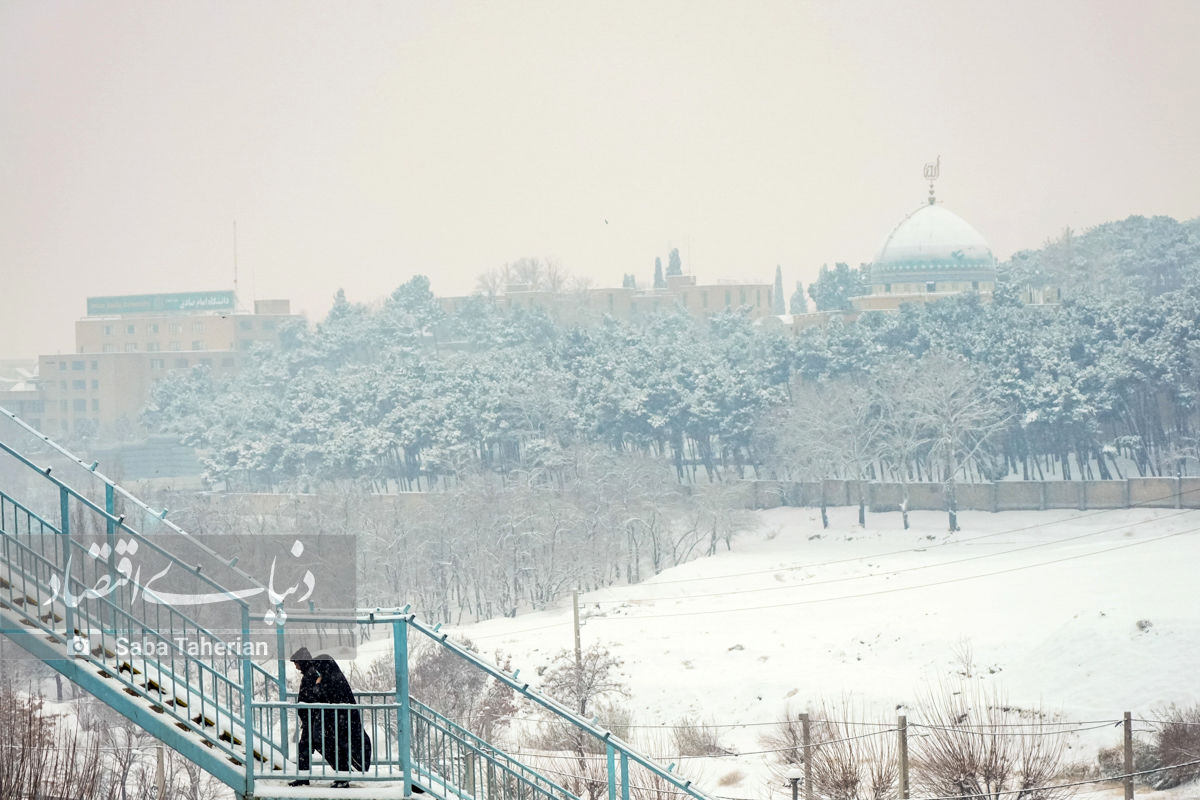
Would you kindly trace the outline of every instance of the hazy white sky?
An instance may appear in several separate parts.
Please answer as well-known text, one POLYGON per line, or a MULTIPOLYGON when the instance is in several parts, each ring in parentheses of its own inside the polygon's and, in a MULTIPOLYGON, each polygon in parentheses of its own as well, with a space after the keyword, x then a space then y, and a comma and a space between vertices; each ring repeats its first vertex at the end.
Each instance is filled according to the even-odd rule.
POLYGON ((939 199, 983 232, 1001 259, 1070 225, 1079 229, 1134 214, 1200 215, 1200 2, 646 2, 91 2, 0 1, 0 358, 72 351, 74 325, 90 295, 231 288, 237 220, 241 299, 288 297, 313 320, 323 316, 339 286, 354 300, 375 301, 417 272, 428 274, 438 294, 467 293, 479 273, 524 256, 546 256, 602 285, 618 285, 625 271, 650 279, 654 259, 677 245, 699 279, 744 277, 770 281, 778 263, 788 284, 813 278, 822 262, 867 262, 892 225, 923 201, 922 164, 942 154, 939 199))

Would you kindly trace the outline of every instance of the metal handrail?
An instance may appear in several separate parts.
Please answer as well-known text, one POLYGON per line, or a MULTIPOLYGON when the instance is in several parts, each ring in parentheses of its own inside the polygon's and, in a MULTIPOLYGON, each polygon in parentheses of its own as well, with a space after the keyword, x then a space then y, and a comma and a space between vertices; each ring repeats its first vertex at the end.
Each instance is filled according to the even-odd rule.
MULTIPOLYGON (((100 479, 104 484, 151 516, 156 518, 175 533, 181 536, 204 553, 221 562, 239 578, 251 581, 256 588, 266 588, 261 582, 245 572, 184 530, 152 509, 148 505, 98 470, 93 468, 75 455, 4 407, 0 406, 0 413, 9 418, 13 423, 100 479)), ((30 467, 61 487, 70 489, 65 484, 49 475, 30 461, 0 442, 0 447, 16 457, 30 467)), ((79 497, 101 513, 107 513, 92 504, 85 498, 79 497)), ((224 588, 214 584, 214 588, 224 588)))

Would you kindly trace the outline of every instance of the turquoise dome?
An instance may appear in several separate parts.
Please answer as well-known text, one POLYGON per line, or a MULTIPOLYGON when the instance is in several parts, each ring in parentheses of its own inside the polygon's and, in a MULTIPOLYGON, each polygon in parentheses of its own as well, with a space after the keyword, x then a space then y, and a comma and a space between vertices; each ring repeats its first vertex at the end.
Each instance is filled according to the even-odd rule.
POLYGON ((871 283, 877 284, 937 281, 994 281, 996 261, 987 242, 977 230, 959 216, 939 205, 929 204, 918 208, 899 223, 883 242, 871 266, 871 283))

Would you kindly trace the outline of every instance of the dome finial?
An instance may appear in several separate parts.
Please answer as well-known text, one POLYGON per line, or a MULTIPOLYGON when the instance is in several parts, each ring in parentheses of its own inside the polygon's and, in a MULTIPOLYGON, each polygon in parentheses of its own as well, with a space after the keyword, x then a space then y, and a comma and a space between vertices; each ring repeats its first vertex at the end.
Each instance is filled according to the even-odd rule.
POLYGON ((924 176, 929 182, 929 196, 928 201, 929 205, 934 205, 936 201, 934 189, 934 182, 938 179, 940 172, 940 153, 935 162, 927 162, 924 167, 924 176))

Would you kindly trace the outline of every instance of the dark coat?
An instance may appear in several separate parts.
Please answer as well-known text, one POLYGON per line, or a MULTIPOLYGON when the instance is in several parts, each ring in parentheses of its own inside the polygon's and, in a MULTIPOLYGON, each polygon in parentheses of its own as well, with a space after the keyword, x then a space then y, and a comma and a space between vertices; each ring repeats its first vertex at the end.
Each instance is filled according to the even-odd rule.
MULTIPOLYGON (((320 751, 328 763, 337 771, 367 771, 371 765, 372 743, 369 735, 363 728, 359 708, 343 710, 327 709, 303 709, 299 710, 301 750, 306 743, 311 750, 320 751)), ((298 699, 299 703, 356 704, 356 699, 348 682, 337 663, 329 655, 321 655, 305 663, 298 699)))

